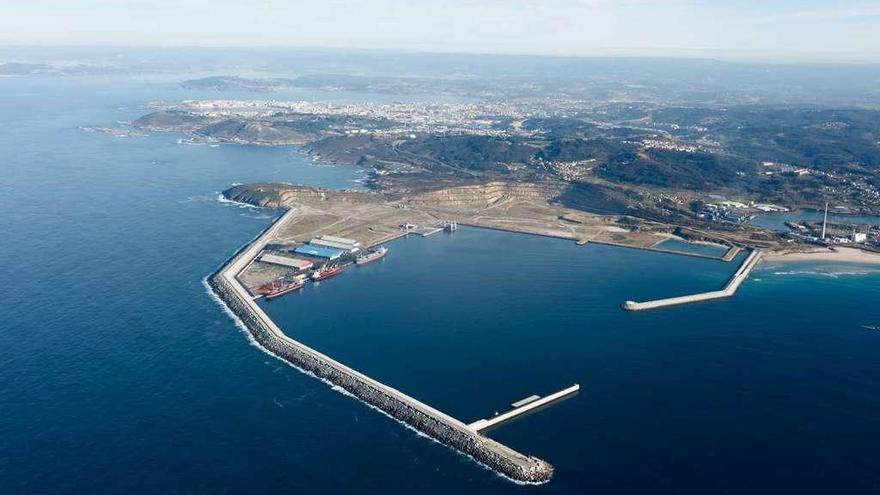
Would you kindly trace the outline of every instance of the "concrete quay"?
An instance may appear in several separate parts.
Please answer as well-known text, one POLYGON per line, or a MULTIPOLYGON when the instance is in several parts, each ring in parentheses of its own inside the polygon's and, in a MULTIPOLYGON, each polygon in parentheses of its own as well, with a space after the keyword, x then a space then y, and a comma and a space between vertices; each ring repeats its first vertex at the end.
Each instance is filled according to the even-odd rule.
POLYGON ((527 403, 520 405, 514 404, 513 409, 488 419, 482 419, 469 424, 468 427, 477 432, 485 430, 511 420, 521 415, 572 395, 576 393, 580 390, 579 384, 575 384, 550 395, 543 397, 533 396, 527 399, 527 403))
POLYGON ((722 261, 729 262, 733 260, 742 250, 739 246, 731 246, 725 254, 721 259, 722 261))
POLYGON ((739 268, 732 276, 722 290, 708 292, 690 295, 641 302, 627 301, 623 304, 623 308, 629 311, 642 311, 704 301, 726 298, 734 295, 739 287, 748 277, 751 272, 760 260, 762 255, 759 250, 754 249, 746 258, 739 268))
POLYGON ((532 483, 546 482, 552 477, 553 469, 549 463, 535 457, 525 455, 482 435, 462 422, 403 393, 371 378, 287 336, 256 303, 238 279, 238 275, 263 249, 277 234, 281 226, 294 216, 294 210, 289 210, 251 243, 243 248, 213 275, 208 278, 208 284, 216 295, 243 324, 256 342, 265 350, 302 370, 345 390, 359 399, 416 430, 472 458, 496 472, 517 482, 532 483))
POLYGON ((699 253, 667 249, 650 246, 643 246, 631 245, 608 241, 590 240, 578 241, 578 245, 594 244, 598 244, 625 248, 642 250, 659 253, 679 255, 705 259, 718 260, 727 262, 732 261, 741 250, 740 248, 735 246, 731 247, 721 256, 699 253))

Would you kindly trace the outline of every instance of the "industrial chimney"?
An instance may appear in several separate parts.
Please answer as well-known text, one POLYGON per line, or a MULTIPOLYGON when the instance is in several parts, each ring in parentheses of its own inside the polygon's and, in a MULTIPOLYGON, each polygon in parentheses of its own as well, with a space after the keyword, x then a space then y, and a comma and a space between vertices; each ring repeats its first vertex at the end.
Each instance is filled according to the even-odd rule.
POLYGON ((826 201, 826 203, 823 222, 822 227, 821 240, 825 240, 826 236, 826 232, 828 213, 828 207, 829 205, 826 201))

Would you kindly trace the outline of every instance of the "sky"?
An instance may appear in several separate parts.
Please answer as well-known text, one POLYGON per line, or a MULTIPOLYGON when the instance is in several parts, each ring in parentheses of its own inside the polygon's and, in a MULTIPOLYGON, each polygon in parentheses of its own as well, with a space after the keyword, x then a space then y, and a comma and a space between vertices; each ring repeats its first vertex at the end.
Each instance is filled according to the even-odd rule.
POLYGON ((802 0, 480 0, 314 0, 0 0, 0 45, 215 46, 272 46, 361 48, 412 51, 603 56, 689 56, 767 60, 880 62, 880 0, 802 0))

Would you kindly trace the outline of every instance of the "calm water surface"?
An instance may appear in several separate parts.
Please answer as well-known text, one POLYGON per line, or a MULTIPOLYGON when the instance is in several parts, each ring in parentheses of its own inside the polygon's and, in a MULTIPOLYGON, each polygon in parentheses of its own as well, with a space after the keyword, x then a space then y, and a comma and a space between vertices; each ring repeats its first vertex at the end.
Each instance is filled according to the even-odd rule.
POLYGON ((724 255, 729 249, 724 246, 716 244, 692 242, 688 242, 677 239, 668 239, 654 246, 658 248, 672 251, 697 254, 720 257, 724 255))
MULTIPOLYGON (((7 282, 0 296, 0 493, 634 493, 876 493, 880 488, 880 414, 880 308, 880 276, 876 268, 856 266, 762 265, 732 300, 637 314, 620 311, 622 301, 674 295, 721 286, 736 264, 473 229, 394 242, 385 261, 356 269, 265 306, 293 336, 464 420, 477 420, 524 396, 581 383, 580 395, 491 432, 493 437, 556 465, 557 478, 540 488, 515 485, 255 349, 205 290, 201 280, 269 223, 278 213, 220 203, 216 193, 236 181, 280 180, 340 188, 355 185, 363 173, 354 168, 317 166, 290 149, 235 146, 184 146, 171 134, 125 139, 81 131, 80 126, 106 125, 139 117, 147 100, 217 97, 179 89, 167 80, 122 78, 0 79, 0 191, 2 270, 7 282)), ((314 93, 294 97, 356 101, 373 95, 314 93)))
MULTIPOLYGON (((786 232, 790 230, 785 224, 787 222, 799 222, 806 221, 821 222, 824 217, 824 211, 810 210, 801 210, 794 212, 759 214, 751 222, 752 224, 782 232, 786 232)), ((880 216, 866 215, 860 215, 838 214, 829 211, 828 217, 829 223, 836 222, 878 226, 880 223, 880 216)))

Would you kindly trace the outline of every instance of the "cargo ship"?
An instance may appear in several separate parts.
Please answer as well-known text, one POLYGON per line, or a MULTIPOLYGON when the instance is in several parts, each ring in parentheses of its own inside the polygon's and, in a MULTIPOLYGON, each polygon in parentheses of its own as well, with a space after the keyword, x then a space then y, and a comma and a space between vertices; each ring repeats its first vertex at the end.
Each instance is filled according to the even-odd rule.
POLYGON ((273 289, 264 294, 267 301, 302 288, 306 282, 306 278, 303 276, 297 277, 286 283, 278 282, 273 289))
POLYGON ((279 280, 276 280, 271 282, 264 284, 258 287, 256 291, 259 294, 263 296, 270 293, 275 291, 280 288, 282 284, 279 280))
POLYGON ((361 255, 356 258, 356 265, 362 265, 367 264, 378 260, 383 258, 387 253, 388 249, 383 246, 373 250, 361 255))
POLYGON ((315 281, 319 281, 324 280, 333 276, 337 275, 342 272, 343 268, 341 265, 325 265, 317 270, 312 274, 312 279, 315 281))

